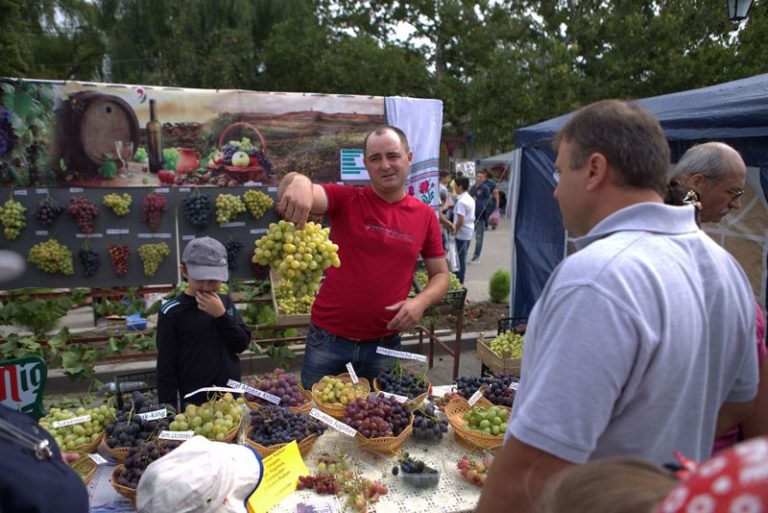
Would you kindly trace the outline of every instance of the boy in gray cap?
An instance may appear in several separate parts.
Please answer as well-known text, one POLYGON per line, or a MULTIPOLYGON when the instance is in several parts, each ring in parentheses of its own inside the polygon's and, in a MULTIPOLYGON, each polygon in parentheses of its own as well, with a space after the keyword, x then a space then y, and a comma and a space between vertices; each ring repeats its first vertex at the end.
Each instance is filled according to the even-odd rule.
POLYGON ((227 251, 221 243, 211 237, 200 237, 190 241, 184 249, 180 269, 182 276, 188 280, 188 288, 177 297, 165 303, 160 310, 157 328, 157 384, 160 403, 177 404, 177 393, 181 398, 181 408, 189 403, 202 404, 208 398, 204 392, 185 398, 191 392, 207 386, 226 386, 228 379, 241 380, 239 354, 247 348, 251 339, 250 332, 240 318, 229 295, 218 292, 221 283, 228 280, 227 251))

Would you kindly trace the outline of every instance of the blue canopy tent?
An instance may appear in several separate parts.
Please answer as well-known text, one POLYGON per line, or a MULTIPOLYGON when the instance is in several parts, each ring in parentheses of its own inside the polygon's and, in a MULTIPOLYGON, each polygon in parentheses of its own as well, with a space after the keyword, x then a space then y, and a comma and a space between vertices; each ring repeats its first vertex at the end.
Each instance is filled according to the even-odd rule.
MULTIPOLYGON (((550 146, 557 132, 574 113, 571 113, 515 131, 516 148, 511 177, 510 197, 512 220, 512 260, 511 267, 512 291, 510 315, 527 317, 551 272, 566 254, 566 237, 559 208, 552 195, 555 185, 552 175, 556 154, 550 146)), ((693 144, 713 140, 726 142, 738 150, 748 166, 759 167, 759 185, 765 202, 768 189, 768 73, 749 78, 699 89, 648 98, 636 101, 655 115, 666 132, 674 163, 693 144)))

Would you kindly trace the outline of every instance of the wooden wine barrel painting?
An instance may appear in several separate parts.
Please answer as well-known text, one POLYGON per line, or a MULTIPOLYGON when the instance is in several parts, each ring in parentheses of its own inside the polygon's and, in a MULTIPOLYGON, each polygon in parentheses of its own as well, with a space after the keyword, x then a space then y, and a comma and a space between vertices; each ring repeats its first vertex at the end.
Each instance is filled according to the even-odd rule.
POLYGON ((95 175, 99 167, 110 160, 118 160, 115 145, 115 141, 133 141, 134 149, 140 146, 141 135, 137 117, 132 107, 122 99, 116 96, 90 91, 71 94, 65 103, 59 125, 59 145, 68 169, 89 175, 95 175))

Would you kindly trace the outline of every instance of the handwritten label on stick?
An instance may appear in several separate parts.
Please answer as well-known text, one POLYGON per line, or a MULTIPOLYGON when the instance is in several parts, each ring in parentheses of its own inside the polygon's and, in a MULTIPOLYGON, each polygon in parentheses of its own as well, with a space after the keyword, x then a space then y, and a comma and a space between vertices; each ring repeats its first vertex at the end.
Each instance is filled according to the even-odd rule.
POLYGON ((167 417, 167 409, 159 409, 161 410, 150 411, 152 412, 141 413, 137 414, 138 417, 146 421, 161 419, 167 417))
POLYGON ((227 385, 231 387, 252 395, 263 399, 274 404, 278 404, 281 402, 281 398, 250 386, 244 384, 231 379, 227 381, 227 385))
POLYGON ((508 388, 512 390, 517 391, 519 387, 519 382, 514 381, 512 382, 511 382, 508 388))
POLYGON ((107 460, 97 453, 92 453, 94 454, 89 454, 89 456, 97 465, 101 465, 107 463, 107 460))
POLYGON ((357 431, 350 426, 337 420, 334 418, 315 408, 310 411, 310 416, 311 416, 317 419, 340 432, 348 436, 353 437, 356 435, 357 431))
POLYGON ((357 384, 359 381, 358 377, 351 362, 350 362, 346 364, 346 368, 351 379, 353 384, 357 384))
POLYGON ((158 437, 159 439, 174 440, 186 440, 190 439, 195 436, 194 431, 171 431, 163 430, 158 437))
POLYGON ((483 395, 483 391, 482 387, 479 389, 469 398, 468 403, 471 407, 472 406, 477 403, 477 402, 483 395))
POLYGON ((424 355, 414 353, 392 350, 381 346, 377 346, 376 353, 383 355, 390 356, 402 359, 408 359, 418 361, 423 363, 427 361, 427 357, 424 355))
POLYGON ((83 415, 85 416, 75 417, 70 419, 59 421, 54 421, 51 426, 56 429, 67 426, 91 421, 91 415, 83 415))

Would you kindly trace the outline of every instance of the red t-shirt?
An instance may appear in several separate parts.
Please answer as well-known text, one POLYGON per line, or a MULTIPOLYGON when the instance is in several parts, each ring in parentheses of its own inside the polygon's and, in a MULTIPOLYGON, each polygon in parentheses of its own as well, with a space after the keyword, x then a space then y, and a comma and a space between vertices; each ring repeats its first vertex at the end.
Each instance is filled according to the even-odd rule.
POLYGON ((328 199, 327 215, 331 224, 330 238, 339 246, 340 268, 329 268, 312 308, 311 320, 313 324, 336 335, 361 340, 381 337, 394 333, 385 326, 395 314, 384 309, 406 298, 411 287, 414 269, 419 253, 424 259, 443 257, 444 253, 438 219, 432 208, 409 195, 392 205, 382 199, 369 187, 356 187, 327 184, 323 186, 328 199))

